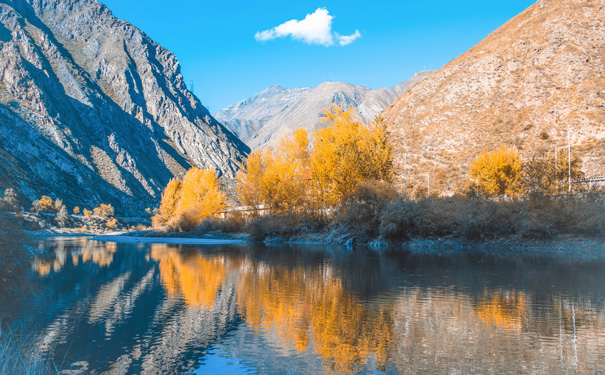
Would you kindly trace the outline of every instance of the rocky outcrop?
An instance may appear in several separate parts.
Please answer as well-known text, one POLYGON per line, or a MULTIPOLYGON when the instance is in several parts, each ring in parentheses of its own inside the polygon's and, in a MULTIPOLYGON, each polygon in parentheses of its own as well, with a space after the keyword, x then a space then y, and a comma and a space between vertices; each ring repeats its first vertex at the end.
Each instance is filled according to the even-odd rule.
POLYGON ((605 6, 602 1, 592 0, 569 1, 565 0, 545 0, 533 5, 498 29, 474 47, 407 92, 382 114, 394 138, 394 143, 401 158, 399 165, 403 169, 403 154, 407 154, 408 182, 422 184, 425 179, 418 174, 431 173, 431 190, 445 194, 453 192, 466 179, 469 165, 480 153, 504 145, 518 147, 525 158, 554 152, 554 147, 567 145, 569 128, 573 154, 584 158, 583 170, 590 176, 605 175, 605 133, 602 128, 605 117, 605 6))
POLYGON ((169 179, 182 173, 191 166, 215 169, 219 175, 234 176, 249 150, 247 146, 215 120, 197 98, 187 90, 176 57, 131 24, 115 18, 107 7, 95 0, 11 0, 0 3, 0 188, 17 186, 23 198, 31 200, 42 194, 56 195, 70 205, 93 205, 102 201, 136 209, 152 205, 169 179))
POLYGON ((431 75, 432 71, 417 73, 409 80, 393 87, 374 90, 365 87, 339 82, 325 82, 315 88, 287 89, 277 86, 273 86, 250 98, 230 106, 216 113, 215 117, 221 121, 243 140, 253 149, 267 146, 272 147, 276 146, 282 137, 292 134, 295 129, 304 128, 310 133, 317 129, 322 127, 321 116, 323 110, 333 104, 343 107, 353 107, 365 124, 371 123, 380 112, 387 107, 402 94, 419 82, 431 75))

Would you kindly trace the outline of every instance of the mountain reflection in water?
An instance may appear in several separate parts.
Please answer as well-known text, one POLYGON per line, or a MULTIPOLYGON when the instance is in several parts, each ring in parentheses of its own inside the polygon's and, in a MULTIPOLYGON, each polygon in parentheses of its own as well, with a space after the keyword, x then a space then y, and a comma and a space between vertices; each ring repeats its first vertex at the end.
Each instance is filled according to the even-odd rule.
POLYGON ((35 260, 33 277, 39 281, 36 295, 0 307, 3 324, 23 323, 36 331, 36 343, 69 373, 156 374, 193 372, 324 373, 379 372, 393 373, 444 372, 552 373, 605 372, 605 264, 548 260, 508 259, 471 255, 418 255, 347 248, 235 246, 204 247, 159 245, 119 245, 72 238, 55 238, 44 243, 52 252, 35 260))

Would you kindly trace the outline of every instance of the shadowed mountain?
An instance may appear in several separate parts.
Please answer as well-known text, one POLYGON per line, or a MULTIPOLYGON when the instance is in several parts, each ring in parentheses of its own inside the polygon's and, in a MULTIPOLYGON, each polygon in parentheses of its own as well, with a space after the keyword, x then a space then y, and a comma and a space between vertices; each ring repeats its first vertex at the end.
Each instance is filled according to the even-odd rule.
POLYGON ((117 19, 106 6, 95 0, 12 0, 0 2, 0 188, 15 187, 26 200, 32 200, 43 194, 53 195, 64 200, 68 205, 92 205, 101 202, 112 203, 125 209, 146 207, 159 198, 159 194, 168 181, 192 166, 215 169, 221 175, 234 176, 249 150, 247 146, 215 120, 195 96, 187 90, 176 57, 128 22, 117 19))

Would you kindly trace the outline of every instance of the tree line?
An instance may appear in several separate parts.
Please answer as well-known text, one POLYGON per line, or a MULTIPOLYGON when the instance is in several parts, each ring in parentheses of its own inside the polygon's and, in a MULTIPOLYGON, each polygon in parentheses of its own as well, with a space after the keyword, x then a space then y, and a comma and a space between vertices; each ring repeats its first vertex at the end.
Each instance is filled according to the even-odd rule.
MULTIPOLYGON (((380 190, 385 191, 384 184, 394 191, 392 184, 395 173, 393 145, 389 142, 389 133, 380 118, 369 126, 364 125, 356 115, 352 108, 344 109, 334 105, 323 111, 322 121, 327 126, 312 133, 311 137, 304 128, 296 130, 293 135, 283 138, 275 149, 257 149, 250 154, 237 177, 236 200, 240 210, 245 210, 250 217, 257 218, 262 214, 277 215, 300 213, 323 216, 356 199, 363 199, 370 185, 380 186, 380 190)), ((566 181, 570 170, 572 179, 582 178, 581 161, 576 157, 572 158, 570 168, 565 154, 555 160, 552 156, 537 156, 527 160, 514 148, 503 146, 493 151, 483 153, 470 165, 468 179, 459 196, 480 196, 490 198, 513 198, 537 194, 551 195, 568 188, 559 182, 566 181)), ((221 187, 214 171, 192 168, 181 179, 173 178, 163 191, 160 206, 152 220, 154 228, 169 228, 181 230, 191 230, 207 219, 227 210, 227 196, 221 187)))

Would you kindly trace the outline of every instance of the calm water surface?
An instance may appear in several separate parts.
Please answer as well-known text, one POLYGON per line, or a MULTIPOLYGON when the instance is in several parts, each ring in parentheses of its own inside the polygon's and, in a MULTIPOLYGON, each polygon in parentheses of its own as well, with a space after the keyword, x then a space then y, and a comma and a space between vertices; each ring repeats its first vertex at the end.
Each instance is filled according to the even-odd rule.
POLYGON ((35 294, 0 303, 0 316, 5 324, 22 324, 35 332, 35 342, 70 374, 277 373, 537 373, 544 374, 605 373, 605 264, 600 262, 566 262, 555 260, 507 259, 467 254, 443 255, 397 253, 335 247, 306 247, 130 245, 94 242, 83 238, 58 238, 43 242, 50 254, 37 257, 34 268, 35 294))

